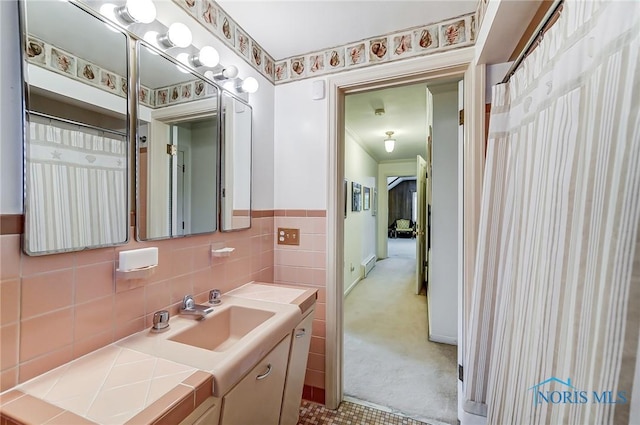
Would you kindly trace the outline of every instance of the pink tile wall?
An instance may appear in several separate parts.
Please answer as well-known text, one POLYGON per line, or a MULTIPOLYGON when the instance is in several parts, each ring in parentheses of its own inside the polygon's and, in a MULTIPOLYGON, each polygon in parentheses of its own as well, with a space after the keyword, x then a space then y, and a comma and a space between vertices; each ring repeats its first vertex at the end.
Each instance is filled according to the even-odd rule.
POLYGON ((275 228, 282 227, 300 229, 300 246, 280 245, 274 239, 274 282, 303 287, 313 287, 318 289, 318 301, 316 308, 310 349, 305 380, 305 386, 324 389, 325 372, 326 308, 326 210, 275 210, 275 228))
POLYGON ((223 293, 252 280, 274 281, 274 218, 272 212, 260 211, 253 220, 253 227, 245 231, 198 236, 183 239, 141 243, 133 241, 125 246, 80 252, 34 257, 23 255, 20 246, 20 235, 0 235, 0 392, 64 363, 150 326, 153 313, 160 309, 167 309, 176 315, 183 296, 191 292, 200 303, 206 301, 209 289, 220 288, 223 293), (144 280, 128 281, 116 279, 114 272, 119 251, 139 248, 156 245, 159 249, 159 265, 153 275, 144 280), (210 256, 211 243, 237 248, 231 256, 219 258, 210 256))

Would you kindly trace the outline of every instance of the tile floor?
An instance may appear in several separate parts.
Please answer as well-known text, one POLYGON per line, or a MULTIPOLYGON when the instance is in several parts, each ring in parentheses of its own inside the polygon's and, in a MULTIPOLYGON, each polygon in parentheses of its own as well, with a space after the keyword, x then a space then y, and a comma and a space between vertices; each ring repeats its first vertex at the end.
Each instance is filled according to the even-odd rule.
POLYGON ((330 410, 321 405, 304 400, 302 400, 298 425, 427 425, 429 424, 405 417, 382 411, 369 407, 349 402, 343 401, 337 410, 330 410))

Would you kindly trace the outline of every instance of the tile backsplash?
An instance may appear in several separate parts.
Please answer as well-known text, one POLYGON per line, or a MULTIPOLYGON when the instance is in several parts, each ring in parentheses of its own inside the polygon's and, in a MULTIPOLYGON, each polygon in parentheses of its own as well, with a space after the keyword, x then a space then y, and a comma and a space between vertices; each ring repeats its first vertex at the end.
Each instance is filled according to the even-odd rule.
MULTIPOLYGON (((318 289, 318 297, 313 324, 311 344, 308 359, 305 386, 306 390, 313 389, 316 393, 325 388, 325 362, 326 326, 326 210, 276 210, 274 227, 300 229, 299 245, 275 245, 274 256, 274 282, 278 283, 303 287, 312 287, 318 289)), ((307 393, 306 397, 318 402, 324 403, 324 392, 320 391, 322 397, 313 397, 307 393)))
POLYGON ((150 326, 153 313, 160 309, 167 309, 176 315, 184 294, 194 294, 198 302, 206 301, 209 289, 218 288, 224 293, 252 280, 274 282, 274 212, 258 211, 249 230, 151 242, 131 242, 119 247, 36 257, 29 257, 21 252, 20 235, 0 235, 0 392, 71 360, 150 326), (155 273, 136 286, 115 277, 115 269, 119 251, 139 248, 157 245, 159 249, 159 264, 155 273), (222 244, 236 249, 230 257, 210 257, 211 244, 222 244))

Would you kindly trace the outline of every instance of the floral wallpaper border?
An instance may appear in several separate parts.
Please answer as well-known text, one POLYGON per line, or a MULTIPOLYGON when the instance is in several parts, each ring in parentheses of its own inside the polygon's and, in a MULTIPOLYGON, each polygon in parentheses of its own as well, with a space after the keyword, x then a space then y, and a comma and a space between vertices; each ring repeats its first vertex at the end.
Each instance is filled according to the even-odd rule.
POLYGON ((419 56, 441 52, 475 44, 476 28, 475 12, 455 18, 437 23, 399 31, 300 56, 292 57, 277 62, 275 66, 275 83, 279 84, 368 66, 383 63, 419 56))
MULTIPOLYGON (((123 98, 127 96, 127 78, 94 64, 34 37, 29 36, 26 48, 27 60, 33 64, 111 93, 123 98)), ((141 86, 138 95, 139 102, 151 108, 158 108, 215 96, 216 92, 213 86, 200 80, 195 80, 156 89, 141 86)))
MULTIPOLYGON (((476 14, 472 13, 448 20, 399 31, 303 55, 276 61, 231 18, 214 0, 172 0, 215 36, 223 41, 240 56, 274 84, 280 84, 361 67, 435 53, 475 44, 476 30, 476 14)), ((487 0, 479 0, 479 6, 485 4, 487 0)))
POLYGON ((274 59, 254 40, 213 0, 171 0, 185 10, 211 33, 221 40, 231 48, 241 57, 270 81, 274 83, 274 59))

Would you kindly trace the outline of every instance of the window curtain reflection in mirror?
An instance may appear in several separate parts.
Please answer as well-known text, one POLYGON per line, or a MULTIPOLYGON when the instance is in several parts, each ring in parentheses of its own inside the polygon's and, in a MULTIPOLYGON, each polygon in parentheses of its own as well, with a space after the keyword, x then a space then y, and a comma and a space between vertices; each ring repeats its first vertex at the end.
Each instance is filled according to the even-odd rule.
POLYGON ((127 142, 124 137, 115 133, 96 130, 30 115, 28 126, 28 142, 26 171, 31 189, 28 193, 25 235, 27 252, 44 253, 48 251, 72 250, 72 248, 109 245, 127 241, 127 142))
POLYGON ((494 87, 471 313, 468 321, 464 371, 465 411, 486 415, 489 424, 610 424, 639 423, 632 419, 632 390, 637 404, 640 389, 633 385, 640 329, 640 79, 640 2, 583 2, 565 1, 560 18, 508 83, 494 87), (570 400, 561 397, 566 391, 571 395, 570 400))

